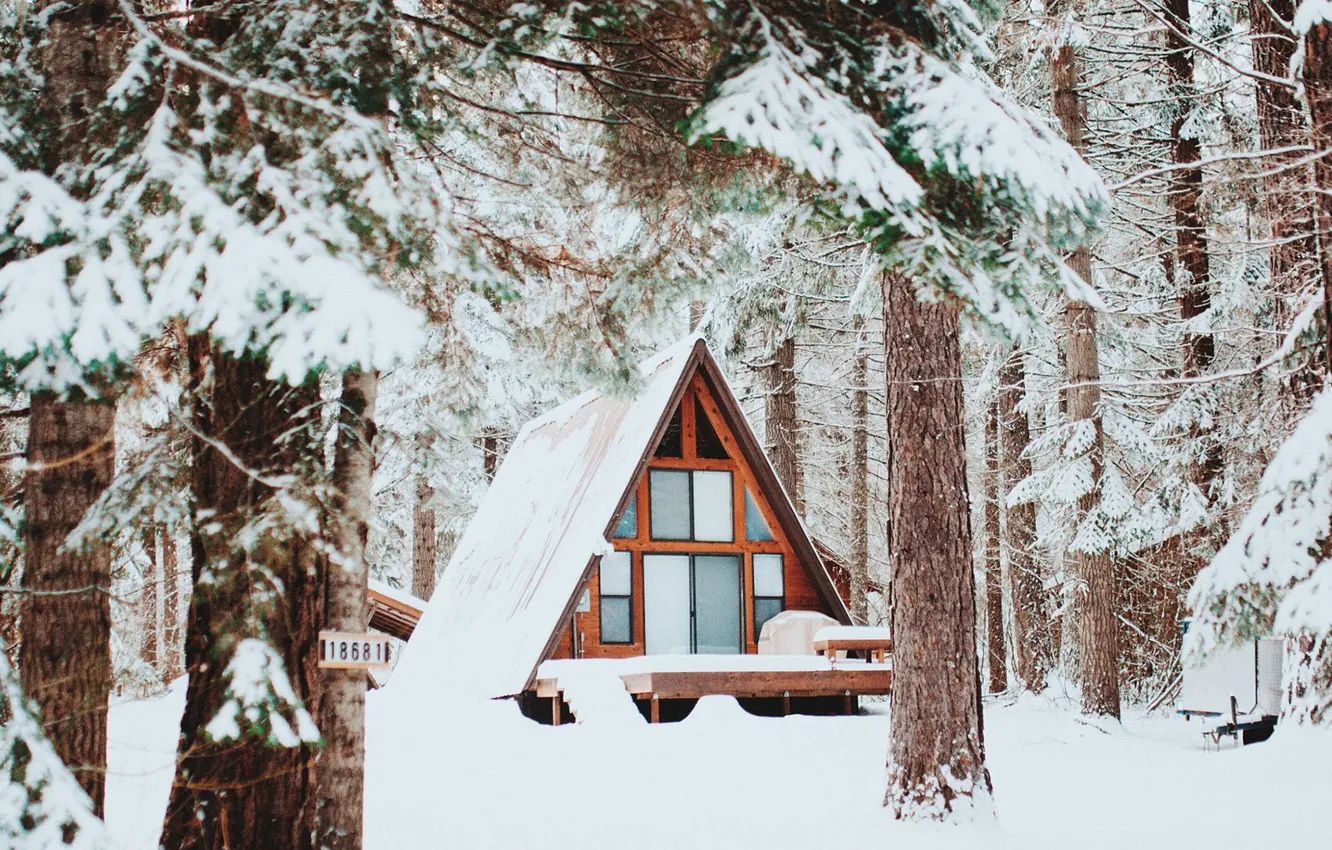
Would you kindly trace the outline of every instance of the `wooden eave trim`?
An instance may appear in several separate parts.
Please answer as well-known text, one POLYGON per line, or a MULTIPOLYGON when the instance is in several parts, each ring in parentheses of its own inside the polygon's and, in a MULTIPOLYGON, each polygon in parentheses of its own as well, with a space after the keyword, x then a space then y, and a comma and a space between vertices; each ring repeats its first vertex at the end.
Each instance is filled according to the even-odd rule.
MULTIPOLYGON (((708 360, 706 345, 700 337, 695 343, 681 371, 671 395, 660 414, 658 422, 639 459, 624 491, 603 532, 603 539, 610 540, 620 516, 626 507, 652 457, 659 442, 669 424, 671 414, 679 404, 695 374, 703 361, 708 360)), ((540 655, 529 672, 523 691, 531 690, 541 663, 553 653, 559 642, 562 629, 572 618, 578 602, 592 578, 599 556, 593 555, 589 559, 581 578, 555 624, 540 655)))

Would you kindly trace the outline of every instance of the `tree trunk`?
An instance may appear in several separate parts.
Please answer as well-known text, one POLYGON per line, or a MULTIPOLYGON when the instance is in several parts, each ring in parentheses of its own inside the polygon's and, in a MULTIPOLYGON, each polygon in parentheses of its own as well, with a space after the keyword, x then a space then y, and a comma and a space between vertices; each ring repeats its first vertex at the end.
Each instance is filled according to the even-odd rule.
POLYGON ((433 593, 437 572, 437 546, 436 511, 431 503, 436 493, 430 485, 426 472, 425 461, 431 441, 425 431, 417 435, 417 440, 420 469, 416 481, 416 503, 413 519, 413 558, 412 595, 428 602, 433 593))
POLYGON ((993 694, 1007 690, 1006 664, 1000 548, 998 407, 997 398, 990 406, 986 421, 984 451, 985 457, 984 500, 985 548, 984 552, 987 643, 988 690, 993 694))
POLYGON ((919 302, 909 281, 891 272, 884 277, 885 330, 890 486, 890 556, 893 567, 891 625, 895 645, 887 798, 898 818, 939 819, 976 807, 989 807, 990 778, 984 759, 969 500, 967 490, 958 313, 950 304, 919 302))
MULTIPOLYGON (((1044 612, 1042 580, 1036 558, 1036 511, 1034 503, 1028 501, 1008 507, 1005 526, 1014 632, 1016 672, 1027 690, 1037 694, 1045 689, 1047 676, 1054 663, 1054 647, 1044 612)), ((1025 396, 1025 365, 1021 349, 1014 349, 1000 373, 1001 386, 998 397, 1001 432, 1001 469, 1000 500, 1019 482, 1032 475, 1032 463, 1025 453, 1030 441, 1027 413, 1020 408, 1025 396)))
POLYGON ((850 473, 851 481, 851 518, 850 608, 853 620, 861 625, 868 622, 869 560, 868 516, 869 512, 868 463, 868 354, 864 329, 864 317, 857 315, 853 319, 854 351, 852 366, 852 428, 850 473))
POLYGON ((168 684, 183 673, 179 620, 180 576, 176 542, 168 527, 164 524, 159 527, 158 535, 161 542, 164 583, 163 596, 163 681, 168 684))
POLYGON ((195 400, 193 454, 194 519, 191 532, 193 585, 185 646, 188 681, 174 784, 160 844, 173 850, 225 850, 260 846, 272 850, 310 850, 314 828, 315 750, 312 745, 277 746, 261 737, 264 729, 243 729, 240 739, 215 742, 205 729, 226 702, 230 678, 225 671, 242 638, 260 638, 279 654, 294 691, 312 715, 318 716, 319 677, 317 632, 323 609, 323 564, 315 541, 283 519, 270 474, 314 475, 308 468, 322 464, 322 445, 318 438, 318 389, 310 385, 294 388, 267 379, 267 364, 254 357, 236 358, 215 349, 201 335, 190 338, 191 375, 187 395, 195 400), (205 369, 212 385, 201 384, 205 369))
POLYGON ((498 435, 496 430, 492 428, 487 428, 483 431, 482 440, 483 464, 483 472, 488 482, 493 480, 497 472, 500 459, 498 444, 498 435))
MULTIPOLYGON (((1185 124, 1196 105, 1193 47, 1173 29, 1185 34, 1192 33, 1188 0, 1166 0, 1165 13, 1175 28, 1166 30, 1168 77, 1177 100, 1170 130, 1173 170, 1170 185, 1170 195, 1174 216, 1181 320, 1187 323, 1210 310, 1210 261, 1201 199, 1203 187, 1203 169, 1195 165, 1201 159, 1201 147, 1197 135, 1185 133, 1185 124)), ((1222 471, 1221 446, 1205 432, 1211 429, 1195 421, 1190 426, 1190 439, 1203 442, 1192 468, 1192 479, 1210 506, 1214 500, 1214 483, 1222 471)), ((1209 372, 1215 359, 1215 342, 1212 333, 1191 330, 1184 333, 1183 372, 1184 377, 1197 377, 1209 372)))
MULTIPOLYGON (((1317 254, 1313 231, 1313 212, 1308 191, 1309 167, 1295 165, 1305 154, 1292 152, 1264 160, 1262 202, 1271 246, 1269 250, 1270 277, 1276 304, 1276 327, 1287 331, 1295 314, 1297 297, 1318 277, 1317 254)), ((1297 44, 1288 22, 1293 20, 1296 4, 1293 0, 1248 0, 1253 68, 1260 73, 1280 78, 1288 77, 1297 44)), ((1254 80, 1260 146, 1267 151, 1302 145, 1310 139, 1307 115, 1292 89, 1258 79, 1254 80)), ((1282 392, 1291 420, 1304 413, 1321 384, 1319 365, 1311 358, 1282 381, 1282 392)))
POLYGON ((140 602, 141 610, 142 650, 141 654, 145 662, 153 668, 155 672, 161 672, 160 666, 162 655, 160 650, 161 624, 159 617, 159 594, 163 586, 161 564, 157 551, 156 527, 150 523, 143 526, 141 530, 141 542, 148 561, 143 578, 143 590, 140 602))
MULTIPOLYGON (((64 546, 67 538, 109 484, 114 471, 114 400, 75 398, 63 401, 47 391, 32 394, 27 446, 29 468, 24 477, 25 520, 21 534, 24 553, 23 599, 20 609, 22 639, 19 668, 24 692, 37 703, 46 731, 58 755, 74 771, 99 816, 103 813, 106 754, 106 714, 112 676, 110 653, 111 550, 103 541, 90 541, 72 551, 64 546)), ((58 167, 84 164, 90 113, 100 105, 112 77, 122 38, 111 0, 77 0, 72 3, 38 3, 51 12, 40 56, 45 76, 43 99, 60 124, 45 154, 49 173, 58 167)))
MULTIPOLYGON (((1310 140, 1315 152, 1332 149, 1332 24, 1324 21, 1314 26, 1304 38, 1303 80, 1310 116, 1310 140)), ((1332 334, 1332 164, 1327 157, 1318 157, 1313 166, 1315 197, 1315 219, 1323 287, 1323 315, 1328 334, 1332 334)), ((1332 375, 1332 340, 1324 344, 1324 371, 1332 375)))
POLYGON ((71 768, 92 800, 97 815, 103 814, 106 761, 108 700, 111 688, 110 615, 111 557, 109 547, 99 540, 68 549, 65 541, 112 480, 114 469, 114 403, 109 401, 58 401, 53 393, 39 392, 32 394, 24 487, 25 519, 21 532, 24 549, 21 672, 23 691, 39 705, 46 732, 62 761, 71 768))
MULTIPOLYGON (((1084 587, 1080 608, 1080 643, 1082 658, 1082 705, 1084 713, 1119 717, 1118 626, 1115 614, 1116 585, 1113 562, 1108 552, 1069 551, 1072 570, 1084 587)), ((1089 422, 1094 430, 1091 448, 1087 452, 1092 468, 1092 489, 1079 499, 1075 519, 1080 525, 1097 506, 1097 493, 1103 473, 1103 433, 1099 407, 1101 399, 1095 311, 1085 303, 1070 300, 1066 307, 1068 334, 1066 361, 1070 386, 1065 396, 1070 423, 1089 422)), ((1078 88, 1080 76, 1080 59, 1076 47, 1065 43, 1056 46, 1052 64, 1053 109, 1074 149, 1085 156, 1087 149, 1084 133, 1087 113, 1078 88)), ((1091 250, 1081 246, 1069 259, 1069 266, 1087 283, 1092 283, 1091 250)))
MULTIPOLYGON (((371 514, 372 484, 374 467, 375 409, 379 374, 352 368, 344 373, 333 481, 337 501, 333 523, 338 561, 329 566, 325 602, 325 629, 362 634, 367 628, 367 583, 369 575, 365 552, 371 514)), ((362 845, 365 748, 365 706, 366 676, 363 670, 326 670, 318 718, 324 741, 318 764, 318 794, 315 843, 320 850, 358 850, 362 845)))
POLYGON ((775 349, 771 363, 764 368, 767 387, 765 402, 765 449, 780 481, 800 514, 804 515, 804 509, 799 452, 799 431, 794 364, 795 358, 794 337, 788 336, 775 349))

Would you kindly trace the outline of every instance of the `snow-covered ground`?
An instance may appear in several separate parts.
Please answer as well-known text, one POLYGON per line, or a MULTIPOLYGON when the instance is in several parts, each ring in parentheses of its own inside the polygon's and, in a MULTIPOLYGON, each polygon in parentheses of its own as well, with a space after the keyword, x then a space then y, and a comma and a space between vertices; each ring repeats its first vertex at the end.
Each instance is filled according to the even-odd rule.
MULTIPOLYGON (((549 847, 562 848, 808 848, 818 846, 892 846, 913 848, 1034 848, 1216 850, 1263 847, 1329 847, 1332 824, 1332 734, 1283 728, 1270 742, 1245 748, 1205 749, 1198 725, 1169 717, 1133 718, 1109 732, 1083 722, 1072 707, 1042 700, 988 704, 984 720, 998 816, 993 822, 948 827, 899 824, 880 805, 888 722, 882 711, 851 718, 760 718, 747 715, 729 698, 709 697, 682 724, 542 727, 524 720, 510 704, 451 707, 408 698, 390 688, 370 695, 366 844, 368 850, 549 847)), ((152 848, 168 792, 176 721, 183 696, 179 689, 161 698, 112 707, 108 825, 123 850, 152 848)))

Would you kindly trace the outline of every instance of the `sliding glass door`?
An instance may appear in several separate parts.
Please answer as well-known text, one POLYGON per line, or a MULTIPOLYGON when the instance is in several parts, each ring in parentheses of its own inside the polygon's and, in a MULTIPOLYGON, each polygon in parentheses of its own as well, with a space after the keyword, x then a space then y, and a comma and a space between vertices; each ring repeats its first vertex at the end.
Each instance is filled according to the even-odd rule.
POLYGON ((663 555, 645 554, 643 558, 645 635, 645 653, 650 654, 738 654, 743 652, 743 607, 741 558, 737 555, 663 555))

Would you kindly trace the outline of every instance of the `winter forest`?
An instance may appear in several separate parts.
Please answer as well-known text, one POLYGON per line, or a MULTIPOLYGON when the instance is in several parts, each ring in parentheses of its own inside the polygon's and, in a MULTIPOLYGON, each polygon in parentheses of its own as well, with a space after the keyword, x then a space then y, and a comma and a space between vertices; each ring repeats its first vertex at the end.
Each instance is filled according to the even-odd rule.
POLYGON ((942 848, 1321 846, 1332 776, 1332 5, 1324 0, 583 0, 0 0, 0 848, 375 850, 446 847, 804 847, 815 843, 942 848), (683 552, 684 649, 654 656, 653 552, 683 552), (710 352, 721 368, 689 383, 662 395, 652 372, 679 350, 710 352), (664 536, 667 469, 693 459, 683 537, 664 536), (578 406, 628 412, 615 436, 576 452, 578 406), (727 477, 724 537, 704 537, 699 498, 707 472, 727 477), (827 623, 799 657, 768 653, 783 618, 827 623), (338 634, 389 653, 396 668, 328 665, 338 634), (464 700, 472 669, 515 667, 519 685, 464 700), (742 621, 730 656, 705 654, 718 604, 742 621), (412 612, 404 634, 375 627, 379 604, 412 612), (703 690, 666 699, 667 666, 703 690), (535 655, 506 651, 538 627, 535 655), (509 572, 477 571, 484 550, 509 572), (476 639, 456 665, 453 635, 476 639), (590 532, 572 519, 597 504, 590 532), (539 511, 570 520, 543 529, 539 511))

